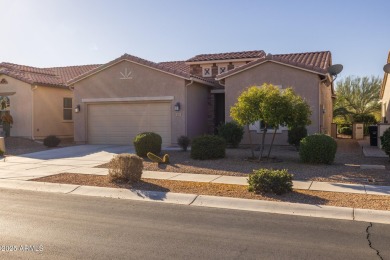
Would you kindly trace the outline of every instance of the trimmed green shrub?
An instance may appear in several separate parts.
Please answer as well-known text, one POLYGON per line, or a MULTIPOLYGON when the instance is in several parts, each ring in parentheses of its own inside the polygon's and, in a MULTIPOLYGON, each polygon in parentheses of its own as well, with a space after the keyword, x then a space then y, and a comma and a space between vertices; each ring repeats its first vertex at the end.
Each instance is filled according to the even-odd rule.
POLYGON ((189 137, 185 136, 180 136, 177 141, 178 141, 178 145, 182 148, 183 151, 187 151, 187 149, 190 143, 191 143, 191 139, 190 141, 189 137))
POLYGON ((4 151, 0 149, 0 157, 4 156, 5 152, 4 151))
POLYGON ((57 137, 54 135, 50 135, 48 136, 43 140, 43 144, 48 147, 56 147, 60 144, 61 140, 57 137))
POLYGON ((352 135, 352 127, 342 127, 338 130, 339 134, 349 135, 352 135))
POLYGON ((109 173, 108 175, 111 181, 125 181, 129 183, 135 183, 140 181, 142 173, 143 167, 143 159, 134 154, 117 154, 109 163, 109 173))
POLYGON ((244 133, 244 128, 235 122, 231 121, 224 124, 219 125, 217 129, 218 133, 218 136, 224 138, 227 144, 234 148, 237 148, 243 137, 244 133))
POLYGON ((226 144, 225 140, 221 137, 212 135, 205 135, 194 138, 192 142, 191 153, 191 158, 196 159, 202 160, 213 159, 224 158, 225 156, 226 144))
POLYGON ((292 181, 293 175, 289 173, 286 169, 281 170, 265 169, 261 169, 257 170, 254 170, 252 174, 249 175, 248 183, 249 185, 248 189, 250 192, 261 193, 273 192, 279 195, 292 191, 292 187, 293 185, 292 181))
POLYGON ((151 152, 155 154, 159 154, 161 151, 162 140, 161 136, 155 133, 151 132, 145 132, 138 134, 134 139, 133 143, 135 147, 136 154, 139 156, 143 157, 147 156, 147 152, 151 152))
POLYGON ((386 129, 388 130, 385 130, 383 134, 380 138, 381 140, 382 150, 384 150, 386 154, 390 156, 390 128, 386 129))
POLYGON ((301 140, 307 136, 307 131, 306 127, 302 126, 304 127, 295 127, 288 130, 288 143, 295 146, 295 147, 299 147, 300 143, 301 140))
POLYGON ((321 134, 315 134, 306 137, 301 140, 300 145, 299 154, 302 161, 306 163, 318 163, 331 164, 334 160, 337 149, 337 144, 335 140, 331 137, 327 135, 321 134))

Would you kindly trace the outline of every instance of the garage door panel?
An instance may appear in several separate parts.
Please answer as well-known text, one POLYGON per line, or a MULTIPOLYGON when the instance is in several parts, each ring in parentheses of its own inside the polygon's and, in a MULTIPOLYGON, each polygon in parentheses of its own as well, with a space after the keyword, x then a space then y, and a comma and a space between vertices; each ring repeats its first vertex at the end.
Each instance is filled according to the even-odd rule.
POLYGON ((171 103, 129 103, 127 104, 96 104, 88 105, 88 142, 94 144, 131 144, 135 136, 139 133, 148 131, 155 132, 161 135, 164 145, 169 145, 171 142, 171 103))

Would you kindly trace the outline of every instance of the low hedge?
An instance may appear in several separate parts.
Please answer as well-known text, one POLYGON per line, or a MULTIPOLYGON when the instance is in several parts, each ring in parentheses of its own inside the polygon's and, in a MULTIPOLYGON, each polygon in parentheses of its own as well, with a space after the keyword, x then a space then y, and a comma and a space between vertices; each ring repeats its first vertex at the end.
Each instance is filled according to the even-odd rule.
POLYGON ((197 137, 192 140, 191 153, 191 158, 201 160, 214 159, 223 158, 225 157, 226 149, 226 144, 225 140, 221 137, 212 135, 202 135, 204 136, 197 137))
POLYGON ((265 169, 254 170, 254 172, 249 175, 248 183, 249 185, 248 190, 252 192, 258 193, 262 193, 273 192, 279 195, 292 191, 292 187, 293 185, 292 181, 293 175, 288 173, 286 169, 281 170, 265 169))
POLYGON ((151 132, 144 132, 139 134, 135 137, 133 142, 135 149, 137 155, 143 157, 147 156, 147 153, 150 152, 154 154, 160 154, 161 150, 162 140, 161 136, 155 133, 151 132))
POLYGON ((244 128, 235 122, 233 120, 232 122, 228 122, 219 126, 217 130, 218 132, 218 136, 224 138, 227 144, 234 148, 237 148, 243 138, 244 132, 244 128))
POLYGON ((333 163, 337 149, 337 144, 335 140, 331 137, 327 135, 321 134, 315 134, 306 137, 300 141, 300 145, 299 154, 302 161, 306 163, 320 163, 329 164, 333 163))

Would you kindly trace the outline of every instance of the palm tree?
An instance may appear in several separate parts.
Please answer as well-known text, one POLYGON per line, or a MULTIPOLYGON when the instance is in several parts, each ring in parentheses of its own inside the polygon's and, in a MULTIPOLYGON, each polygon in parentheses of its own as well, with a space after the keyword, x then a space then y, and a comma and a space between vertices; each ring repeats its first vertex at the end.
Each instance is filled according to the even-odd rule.
POLYGON ((348 76, 344 80, 340 80, 337 84, 336 89, 336 95, 337 97, 334 106, 333 116, 336 117, 340 116, 344 118, 347 123, 353 121, 353 117, 357 116, 368 115, 372 115, 380 112, 381 106, 379 102, 380 98, 381 80, 377 77, 372 76, 370 77, 355 77, 348 76))

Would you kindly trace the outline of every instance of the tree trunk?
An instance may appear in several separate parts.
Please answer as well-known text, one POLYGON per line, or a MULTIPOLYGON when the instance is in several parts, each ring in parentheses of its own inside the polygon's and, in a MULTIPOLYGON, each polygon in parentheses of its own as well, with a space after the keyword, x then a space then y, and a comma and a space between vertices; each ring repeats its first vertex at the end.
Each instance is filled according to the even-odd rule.
POLYGON ((252 157, 250 158, 254 158, 254 156, 255 158, 253 145, 252 141, 251 132, 248 124, 247 127, 249 138, 251 153, 252 157))
POLYGON ((262 141, 261 145, 261 149, 259 159, 260 162, 264 151, 265 138, 267 131, 267 126, 265 123, 265 126, 263 130, 262 141))
POLYGON ((271 151, 274 141, 277 129, 278 128, 274 128, 274 131, 272 139, 269 150, 268 155, 268 160, 270 157, 271 151))

